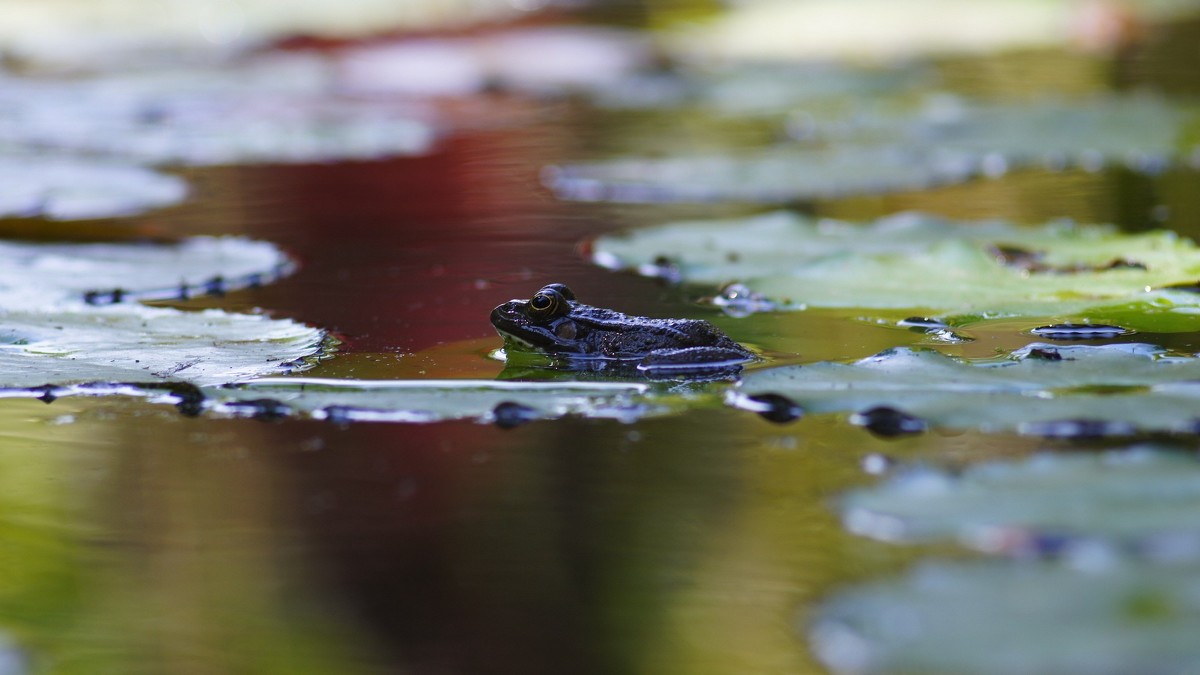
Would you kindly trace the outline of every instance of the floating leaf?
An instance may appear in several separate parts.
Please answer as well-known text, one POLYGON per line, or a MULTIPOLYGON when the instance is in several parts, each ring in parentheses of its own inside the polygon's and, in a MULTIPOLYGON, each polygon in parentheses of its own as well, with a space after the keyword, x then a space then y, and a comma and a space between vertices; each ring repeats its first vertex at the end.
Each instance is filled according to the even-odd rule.
POLYGON ((97 243, 81 244, 0 242, 0 306, 7 308, 39 308, 63 299, 85 300, 91 304, 107 304, 124 300, 182 298, 205 293, 219 294, 230 290, 269 282, 291 271, 292 263, 283 252, 270 243, 239 238, 194 237, 172 244, 148 243, 97 243))
POLYGON ((1197 330, 1200 295, 1168 287, 1200 278, 1200 251, 1192 242, 1165 231, 1123 235, 1111 227, 1054 223, 1039 227, 1021 227, 998 221, 956 222, 914 213, 896 215, 863 225, 777 212, 749 218, 679 223, 596 239, 593 258, 605 267, 643 269, 662 258, 669 260, 683 281, 715 285, 735 280, 783 308, 856 307, 884 310, 922 310, 967 320, 1005 316, 1047 316, 1063 320, 1079 318, 1161 330, 1197 330))
POLYGON ((784 61, 850 59, 890 62, 907 58, 953 53, 971 53, 1067 45, 1074 44, 1090 49, 1110 49, 1131 38, 1140 19, 1163 19, 1195 10, 1190 0, 1152 0, 1118 5, 1081 3, 1056 0, 977 0, 971 3, 956 3, 949 0, 811 0, 803 2, 768 1, 738 3, 733 10, 706 24, 689 23, 666 34, 667 48, 685 59, 707 60, 784 61))
POLYGON ((819 612, 809 634, 814 651, 833 671, 841 673, 896 673, 1006 675, 1042 673, 1101 675, 1129 673, 1186 674, 1200 670, 1200 652, 1194 636, 1200 631, 1200 571, 1194 567, 1160 567, 1144 563, 1107 566, 1093 571, 1048 564, 1007 564, 1002 562, 925 564, 902 578, 856 586, 833 597, 819 612))
POLYGON ((154 164, 212 165, 246 163, 295 163, 374 158, 424 153, 435 139, 432 129, 395 102, 337 95, 330 62, 301 54, 258 58, 221 68, 180 68, 70 80, 10 77, 0 80, 0 139, 7 146, 33 151, 46 149, 100 155, 154 164))
POLYGON ((1177 163, 1196 161, 1198 152, 1187 132, 1196 112, 1147 95, 1001 105, 972 104, 953 97, 937 97, 916 110, 903 106, 885 106, 792 126, 804 141, 836 139, 829 143, 799 143, 752 153, 624 159, 557 167, 547 173, 546 182, 564 198, 591 201, 654 202, 723 200, 757 202, 828 199, 854 194, 918 190, 1029 167, 1098 169, 1111 164, 1152 172, 1177 163))
MULTIPOLYGON (((130 216, 156 208, 171 206, 182 202, 188 190, 183 179, 123 163, 99 161, 90 159, 0 154, 0 217, 40 217, 55 220, 74 220, 130 216)), ((1 121, 0 128, 7 128, 1 121)))
POLYGON ((1056 553, 1094 543, 1149 556, 1200 558, 1200 526, 1194 516, 1200 505, 1200 462, 1191 454, 1140 449, 1085 455, 1041 455, 1019 461, 995 461, 971 466, 956 474, 927 466, 900 473, 882 485, 853 492, 841 501, 844 522, 852 532, 887 540, 920 541, 949 537, 988 551, 1024 553, 1056 553))
POLYGON ((619 86, 635 69, 646 66, 653 58, 648 40, 632 31, 592 26, 545 26, 536 28, 512 29, 457 38, 409 40, 365 46, 345 51, 337 57, 340 85, 353 91, 377 94, 440 95, 479 94, 492 86, 544 94, 619 86))
POLYGON ((544 180, 561 198, 580 201, 607 201, 637 203, 732 201, 774 203, 803 199, 832 199, 856 194, 922 190, 935 186, 963 182, 982 172, 978 161, 963 154, 897 146, 874 145, 801 150, 775 149, 752 155, 731 154, 630 159, 551 167, 544 172, 544 180))
POLYGON ((679 402, 668 397, 651 397, 649 385, 634 383, 590 382, 520 382, 477 380, 388 381, 338 380, 314 378, 267 378, 243 383, 233 387, 205 390, 210 399, 209 409, 218 414, 241 416, 304 416, 341 422, 366 421, 404 422, 426 422, 460 419, 471 419, 511 426, 535 419, 550 419, 573 415, 629 421, 670 411, 679 402))
POLYGON ((1151 345, 1133 344, 1057 346, 1033 343, 1003 360, 968 361, 950 357, 934 351, 895 348, 851 364, 825 362, 760 370, 747 374, 740 385, 739 396, 783 395, 810 412, 863 412, 883 408, 897 411, 941 427, 1020 432, 1048 436, 1091 436, 1124 435, 1140 431, 1196 432, 1200 414, 1200 359, 1169 356, 1151 345))
POLYGON ((407 0, 401 4, 391 0, 345 0, 334 3, 323 0, 293 0, 283 5, 272 0, 207 0, 195 3, 163 3, 156 0, 6 0, 0 4, 0 50, 40 64, 80 69, 93 68, 98 64, 129 63, 141 66, 148 62, 183 58, 212 60, 268 42, 297 35, 337 37, 360 37, 390 31, 400 27, 422 28, 460 26, 479 21, 523 14, 522 10, 507 0, 407 0))
POLYGON ((194 312, 131 305, 93 306, 63 303, 48 309, 11 309, 3 311, 3 325, 0 329, 0 387, 20 387, 89 382, 130 382, 183 381, 198 384, 222 384, 269 374, 288 372, 306 367, 304 360, 320 354, 325 332, 288 320, 274 320, 264 316, 232 314, 217 310, 194 312))
MULTIPOLYGON (((354 380, 297 377, 248 379, 238 376, 196 378, 189 368, 180 368, 166 377, 148 377, 125 364, 72 364, 60 367, 49 384, 37 384, 45 368, 26 373, 10 371, 8 379, 0 379, 0 398, 36 398, 50 403, 58 398, 124 396, 174 405, 187 415, 209 414, 219 416, 263 419, 308 418, 340 423, 363 422, 421 423, 452 420, 472 420, 509 428, 537 420, 576 416, 632 422, 642 418, 668 414, 693 405, 719 406, 719 398, 702 390, 682 391, 646 383, 599 381, 522 382, 486 380, 354 380)), ((277 363, 277 370, 302 369, 307 362, 277 363)), ((19 361, 8 358, 0 346, 0 368, 19 361)), ((310 349, 299 358, 312 360, 314 352, 310 349)))
POLYGON ((832 127, 854 126, 856 120, 869 105, 863 98, 888 101, 931 86, 929 70, 915 67, 893 67, 885 69, 856 68, 843 64, 821 63, 780 65, 762 64, 744 64, 705 68, 690 64, 681 64, 671 73, 632 74, 609 83, 593 92, 595 101, 603 107, 621 109, 697 107, 722 115, 738 116, 773 115, 799 112, 802 118, 797 123, 817 121, 832 127))

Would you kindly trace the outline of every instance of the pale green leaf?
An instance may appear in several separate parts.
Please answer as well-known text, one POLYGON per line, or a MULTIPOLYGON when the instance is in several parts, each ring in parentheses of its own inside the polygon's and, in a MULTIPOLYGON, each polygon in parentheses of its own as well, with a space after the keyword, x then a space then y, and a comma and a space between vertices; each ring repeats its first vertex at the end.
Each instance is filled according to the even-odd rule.
POLYGON ((954 539, 986 551, 1037 551, 1043 541, 1057 549, 1095 542, 1147 556, 1174 556, 1189 550, 1192 557, 1200 556, 1200 525, 1194 516, 1200 505, 1200 464, 1193 455, 1145 447, 1117 452, 1066 455, 1045 454, 1018 461, 994 461, 973 465, 956 474, 927 466, 905 470, 877 487, 860 489, 844 497, 839 504, 845 524, 856 533, 888 540, 911 541, 954 539))
POLYGON ((810 218, 782 211, 749 218, 677 223, 596 239, 593 258, 605 267, 638 269, 654 273, 656 260, 665 258, 676 268, 682 281, 714 286, 736 281, 787 309, 834 307, 924 311, 965 320, 1016 315, 1103 321, 1117 315, 1135 328, 1146 326, 1163 330, 1194 330, 1200 326, 1200 295, 1166 287, 1200 280, 1200 251, 1193 242, 1166 231, 1124 235, 1111 227, 1057 223, 1027 228, 999 221, 957 222, 912 212, 862 224, 810 218))
POLYGON ((1125 435, 1140 431, 1195 432, 1200 415, 1200 359, 1169 356, 1153 346, 1133 344, 1058 346, 1034 343, 1006 358, 970 362, 933 351, 896 348, 850 364, 826 362, 753 371, 744 377, 739 396, 746 397, 770 393, 785 396, 811 412, 862 412, 877 408, 897 409, 938 427, 1057 436, 1090 436, 1125 435))
POLYGON ((1195 637, 1200 631, 1200 570, 1194 566, 1160 567, 1146 563, 1107 565, 1092 570, 1051 564, 1016 564, 997 562, 928 563, 899 578, 852 587, 836 595, 820 609, 808 635, 815 652, 835 673, 920 673, 924 675, 1023 675, 1031 673, 1055 673, 1059 675, 1117 675, 1129 673, 1186 674, 1200 670, 1200 652, 1195 637))
MULTIPOLYGON (((124 217, 163 207, 175 205, 183 201, 187 193, 186 183, 180 178, 122 162, 17 153, 0 155, 0 217, 44 218, 52 220, 75 220, 124 217)), ((0 120, 0 128, 12 129, 0 120)))
POLYGON ((564 198, 591 201, 660 202, 725 200, 766 203, 834 198, 849 195, 911 191, 1029 168, 1098 170, 1107 166, 1124 166, 1144 172, 1157 172, 1169 166, 1197 162, 1197 151, 1190 131, 1196 110, 1150 96, 1115 96, 1068 101, 1048 100, 1015 104, 979 104, 948 96, 934 96, 917 106, 897 102, 893 105, 858 105, 839 114, 820 114, 820 109, 801 109, 792 128, 799 141, 753 152, 736 149, 717 155, 698 155, 691 151, 657 158, 625 158, 561 166, 547 173, 546 182, 564 198))

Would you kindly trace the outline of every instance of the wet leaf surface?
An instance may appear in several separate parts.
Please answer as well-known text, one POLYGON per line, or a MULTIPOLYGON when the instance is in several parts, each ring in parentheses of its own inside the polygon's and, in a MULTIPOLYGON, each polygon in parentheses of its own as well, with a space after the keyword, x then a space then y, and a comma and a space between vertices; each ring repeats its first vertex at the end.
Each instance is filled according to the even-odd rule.
POLYGON ((0 387, 15 389, 77 383, 182 381, 203 384, 217 384, 303 369, 323 350, 325 331, 287 320, 275 320, 262 315, 232 314, 216 309, 194 312, 142 306, 130 301, 162 298, 181 299, 200 294, 216 294, 273 281, 292 270, 292 263, 275 245, 245 239, 198 237, 171 244, 145 243, 60 244, 0 242, 0 305, 3 315, 0 337, 0 387))
POLYGON ((682 397, 655 390, 647 384, 607 382, 514 382, 483 380, 370 381, 309 378, 258 379, 235 386, 206 390, 209 411, 218 415, 257 417, 268 415, 307 417, 338 422, 426 422, 467 419, 510 427, 536 420, 561 418, 568 415, 630 422, 644 417, 661 415, 681 408, 685 403, 682 397))
POLYGON ((191 312, 134 305, 93 306, 63 303, 51 308, 8 309, 4 313, 4 322, 0 332, 0 386, 12 388, 38 387, 49 384, 100 382, 154 382, 167 380, 206 384, 219 384, 306 368, 306 360, 320 353, 325 332, 293 321, 272 319, 259 315, 232 314, 218 310, 191 312))
POLYGON ((211 0, 195 3, 164 4, 153 0, 7 0, 0 7, 0 50, 40 66, 81 69, 113 64, 142 65, 149 60, 217 60, 283 38, 301 35, 332 37, 363 37, 403 27, 416 28, 452 27, 490 19, 518 16, 523 12, 512 3, 499 0, 445 1, 395 3, 389 0, 350 0, 334 5, 318 0, 299 0, 282 5, 268 0, 211 0))
POLYGON ((427 152, 435 137, 430 126, 413 118, 412 110, 395 102, 339 95, 331 70, 333 65, 320 57, 297 54, 256 58, 220 67, 179 67, 72 79, 8 77, 0 81, 0 143, 31 152, 51 149, 57 152, 98 155, 151 164, 201 165, 316 162, 367 159, 427 152))
POLYGON ((627 158, 558 167, 546 174, 546 182, 562 197, 574 200, 632 202, 741 201, 766 203, 917 190, 1030 168, 1097 170, 1106 166, 1122 166, 1149 173, 1195 161, 1195 142, 1188 134, 1196 110, 1149 96, 1090 98, 1072 101, 1045 100, 1020 104, 981 104, 951 96, 933 96, 918 106, 897 102, 892 105, 861 106, 850 114, 822 115, 803 110, 790 127, 798 142, 749 153, 736 148, 716 156, 679 153, 660 158, 627 158))
POLYGON ((180 178, 118 161, 102 161, 79 157, 42 156, 23 153, 9 154, 0 153, 0 182, 5 187, 0 193, 0 217, 41 218, 60 221, 111 218, 134 215, 157 208, 176 205, 184 200, 188 190, 185 182, 180 178))
POLYGON ((1116 48, 1135 37, 1142 20, 1158 20, 1195 11, 1189 0, 1155 0, 1128 4, 1088 3, 1036 0, 987 0, 966 4, 943 0, 812 0, 804 2, 757 1, 741 3, 711 22, 683 24, 665 37, 669 49, 689 59, 793 62, 829 59, 887 61, 939 55, 1069 46, 1098 51, 1116 48))
POLYGON ((1020 673, 1111 674, 1138 672, 1184 675, 1200 667, 1194 636, 1200 629, 1200 570, 1194 566, 1162 567, 1145 563, 1109 564, 1086 570, 1051 564, 1008 564, 1001 562, 929 563, 898 579, 869 583, 835 595, 820 611, 809 635, 816 653, 831 668, 838 673, 899 673, 1013 675, 1020 673))
POLYGON ((879 310, 930 310, 952 323, 1005 316, 1052 317, 1116 323, 1126 328, 1167 331, 1196 330, 1200 295, 1166 287, 1200 276, 1200 252, 1192 242, 1165 231, 1125 235, 1110 227, 1053 223, 1036 227, 1017 226, 999 221, 959 222, 910 212, 863 224, 811 218, 787 212, 776 212, 742 219, 680 222, 597 239, 592 250, 595 262, 612 269, 656 270, 655 261, 668 261, 681 281, 714 285, 736 280, 748 293, 758 293, 784 310, 817 307, 858 307, 879 310), (1036 259, 1036 265, 1014 259, 1014 250, 1036 259))
POLYGON ((291 271, 293 264, 284 253, 272 244, 235 237, 194 237, 175 243, 26 243, 0 240, 0 305, 11 310, 15 308, 35 309, 64 300, 84 301, 90 304, 112 304, 116 302, 152 299, 186 299, 194 295, 217 294, 271 282, 291 271))
POLYGON ((874 409, 887 408, 938 427, 998 432, 1007 431, 1055 437, 1119 436, 1146 431, 1196 433, 1198 419, 1197 406, 1200 401, 1200 359, 1170 356, 1155 347, 1143 344, 1069 345, 1031 344, 1008 358, 967 361, 947 356, 935 351, 898 348, 849 364, 827 362, 765 369, 746 374, 740 387, 740 396, 775 394, 789 398, 807 411, 866 413, 874 409))
POLYGON ((1092 454, 1044 454, 1017 461, 993 461, 972 465, 957 473, 931 467, 916 467, 904 470, 878 486, 854 491, 839 501, 844 520, 851 532, 891 541, 926 541, 951 538, 984 551, 1025 555, 1069 556, 1104 546, 1114 554, 1167 559, 1200 557, 1200 526, 1192 516, 1200 504, 1200 463, 1193 454, 1147 447, 1092 454))

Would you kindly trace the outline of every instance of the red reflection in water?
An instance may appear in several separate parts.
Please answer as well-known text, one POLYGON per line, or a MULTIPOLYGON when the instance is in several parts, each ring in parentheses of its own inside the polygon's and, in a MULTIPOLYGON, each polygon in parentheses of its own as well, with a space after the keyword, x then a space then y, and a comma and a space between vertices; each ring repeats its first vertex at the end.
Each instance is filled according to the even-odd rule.
POLYGON ((302 268, 295 277, 259 291, 247 300, 281 315, 326 327, 346 336, 353 351, 413 351, 446 342, 491 335, 488 312, 501 301, 529 294, 548 281, 567 281, 598 274, 576 253, 577 243, 600 225, 571 214, 539 185, 538 173, 549 157, 563 152, 561 127, 549 126, 475 133, 445 140, 436 153, 426 157, 340 165, 217 170, 204 178, 219 204, 207 206, 209 212, 236 213, 244 233, 277 242, 301 258, 302 268))

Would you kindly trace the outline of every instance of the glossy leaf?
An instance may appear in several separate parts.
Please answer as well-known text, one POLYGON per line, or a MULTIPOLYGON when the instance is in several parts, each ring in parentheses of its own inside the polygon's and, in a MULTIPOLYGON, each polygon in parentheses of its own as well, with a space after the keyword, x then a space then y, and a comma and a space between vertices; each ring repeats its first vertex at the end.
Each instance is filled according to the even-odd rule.
MULTIPOLYGON (((0 194, 0 217, 39 218, 63 221, 123 217, 181 203, 187 195, 187 184, 180 178, 120 162, 19 153, 0 154, 0 182, 4 187, 0 194)), ((0 121, 0 128, 12 128, 0 121)))
POLYGON ((879 486, 854 491, 839 503, 846 525, 856 533, 892 541, 926 541, 936 539, 956 539, 984 551, 1058 554, 1097 545, 1150 557, 1200 559, 1200 527, 1193 515, 1200 506, 1200 461, 1190 454, 1143 448, 1115 452, 1073 455, 1044 454, 1017 461, 994 461, 973 465, 958 474, 930 467, 917 467, 899 473, 879 486))
POLYGON ((1123 235, 1111 227, 1057 223, 1027 228, 999 221, 957 222, 914 213, 896 215, 863 225, 777 212, 743 219, 683 222, 596 239, 593 259, 609 268, 655 271, 655 260, 667 259, 682 281, 714 285, 736 281, 786 310, 814 307, 855 307, 882 310, 919 310, 966 321, 983 317, 1034 316, 1110 322, 1117 318, 1131 323, 1126 327, 1165 330, 1195 330, 1199 324, 1200 294, 1168 287, 1200 279, 1200 250, 1192 242, 1165 231, 1123 235))
POLYGON ((1189 0, 1144 0, 1130 4, 1082 3, 1060 0, 977 0, 971 3, 957 3, 950 0, 808 0, 801 2, 760 0, 737 3, 732 10, 706 23, 689 22, 668 33, 665 40, 671 51, 687 59, 797 62, 842 59, 893 62, 907 58, 949 54, 975 54, 1005 50, 1074 46, 1090 50, 1111 50, 1133 37, 1139 21, 1176 16, 1195 11, 1189 0))
POLYGON ((77 79, 10 77, 0 81, 0 141, 9 146, 33 152, 49 148, 59 152, 80 153, 154 164, 214 165, 264 163, 299 163, 363 159, 424 153, 435 139, 431 127, 394 102, 337 94, 330 63, 314 56, 285 55, 253 59, 224 67, 180 67, 77 79))
POLYGON ((895 348, 851 364, 825 362, 760 370, 745 375, 738 394, 744 397, 772 393, 788 397, 809 412, 859 412, 882 408, 899 411, 939 427, 999 432, 1014 431, 1034 435, 1079 437, 1125 435, 1141 431, 1196 433, 1200 407, 1200 359, 1172 357, 1149 345, 1121 344, 1097 346, 1032 344, 1005 359, 977 361, 959 360, 934 351, 895 348))
POLYGON ((238 416, 293 415, 338 421, 429 422, 443 420, 470 419, 511 427, 537 419, 551 419, 571 415, 632 421, 645 416, 666 413, 680 404, 674 397, 651 397, 649 385, 635 383, 577 382, 516 382, 481 380, 389 381, 337 380, 313 378, 254 379, 238 386, 205 391, 210 401, 208 407, 213 413, 238 416))
POLYGON ((933 97, 922 105, 879 105, 830 116, 813 115, 802 109, 792 129, 800 142, 747 153, 741 149, 718 155, 679 154, 660 158, 624 158, 558 167, 548 173, 545 181, 564 198, 589 201, 651 202, 718 201, 773 202, 828 199, 849 195, 910 191, 1028 168, 1096 170, 1112 164, 1148 172, 1197 161, 1197 149, 1188 132, 1196 111, 1154 97, 1128 96, 1077 100, 985 105, 950 97, 933 97))
POLYGON ((503 0, 407 0, 401 4, 390 0, 344 0, 335 4, 322 0, 294 0, 283 5, 271 0, 207 0, 195 3, 163 3, 156 0, 7 0, 0 4, 0 50, 37 64, 64 68, 85 69, 114 64, 142 64, 154 60, 214 60, 276 40, 301 35, 343 38, 368 36, 403 28, 425 29, 456 26, 523 14, 517 6, 503 0))
POLYGON ((154 382, 170 380, 204 384, 222 384, 274 373, 289 372, 307 367, 304 361, 321 353, 324 331, 287 320, 275 320, 259 315, 232 314, 218 310, 191 312, 131 305, 94 306, 63 304, 47 309, 14 309, 5 311, 0 336, 0 386, 14 388, 81 382, 154 382))
POLYGON ((929 563, 900 578, 861 585, 841 592, 820 608, 809 635, 815 652, 835 673, 895 673, 1007 675, 1038 673, 1113 675, 1131 672, 1185 674, 1200 669, 1200 653, 1194 637, 1200 629, 1200 570, 1193 566, 1162 567, 1146 564, 1105 565, 1099 559, 1086 569, 1050 564, 1008 564, 1004 562, 929 563))
POLYGON ((9 308, 41 308, 61 300, 85 300, 95 305, 139 299, 181 298, 208 293, 215 294, 272 281, 292 270, 292 264, 285 254, 270 243, 239 238, 194 237, 175 243, 91 243, 87 244, 0 242, 0 305, 9 308))

